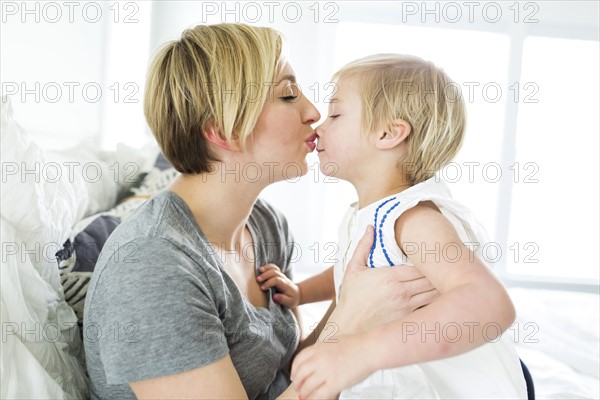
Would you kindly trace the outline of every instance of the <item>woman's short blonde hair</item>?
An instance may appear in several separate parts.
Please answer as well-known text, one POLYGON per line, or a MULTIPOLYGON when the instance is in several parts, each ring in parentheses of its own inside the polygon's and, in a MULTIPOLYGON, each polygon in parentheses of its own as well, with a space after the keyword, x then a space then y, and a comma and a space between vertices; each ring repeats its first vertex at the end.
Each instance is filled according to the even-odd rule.
POLYGON ((466 126, 466 109, 459 86, 449 78, 447 74, 432 63, 415 56, 394 54, 378 54, 356 60, 342 67, 333 77, 336 81, 346 78, 357 77, 359 84, 359 90, 362 102, 362 128, 368 132, 386 128, 394 124, 394 120, 401 119, 411 124, 411 132, 406 141, 408 148, 406 157, 398 162, 411 186, 431 177, 453 159, 461 147, 466 126))
POLYGON ((208 129, 216 129, 229 144, 234 138, 243 146, 253 129, 267 99, 270 87, 284 68, 285 61, 282 53, 283 41, 280 33, 270 28, 256 27, 240 24, 219 24, 215 25, 200 25, 184 31, 180 39, 166 44, 158 51, 149 68, 144 99, 144 113, 149 126, 165 156, 179 172, 189 174, 211 172, 211 163, 218 161, 210 151, 204 133, 208 129))

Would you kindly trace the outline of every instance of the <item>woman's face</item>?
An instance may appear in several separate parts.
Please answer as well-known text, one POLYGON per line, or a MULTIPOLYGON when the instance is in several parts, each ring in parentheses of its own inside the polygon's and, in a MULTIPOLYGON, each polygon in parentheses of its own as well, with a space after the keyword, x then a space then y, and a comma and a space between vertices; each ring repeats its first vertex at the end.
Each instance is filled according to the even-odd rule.
POLYGON ((276 82, 272 85, 270 93, 248 142, 248 154, 252 161, 264 172, 262 176, 265 181, 272 182, 294 178, 307 173, 308 169, 306 158, 307 154, 315 149, 315 141, 316 135, 310 125, 320 120, 320 114, 313 104, 304 96, 296 82, 294 71, 287 62, 276 82))

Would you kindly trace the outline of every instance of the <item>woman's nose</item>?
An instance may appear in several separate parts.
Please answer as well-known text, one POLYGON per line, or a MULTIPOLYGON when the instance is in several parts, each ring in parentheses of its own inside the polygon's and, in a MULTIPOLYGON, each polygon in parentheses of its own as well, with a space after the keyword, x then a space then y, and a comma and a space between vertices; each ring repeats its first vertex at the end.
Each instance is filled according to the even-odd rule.
POLYGON ((313 124, 320 120, 321 116, 319 112, 315 106, 314 106, 310 100, 304 96, 303 96, 306 102, 306 108, 304 114, 304 123, 307 124, 313 124))

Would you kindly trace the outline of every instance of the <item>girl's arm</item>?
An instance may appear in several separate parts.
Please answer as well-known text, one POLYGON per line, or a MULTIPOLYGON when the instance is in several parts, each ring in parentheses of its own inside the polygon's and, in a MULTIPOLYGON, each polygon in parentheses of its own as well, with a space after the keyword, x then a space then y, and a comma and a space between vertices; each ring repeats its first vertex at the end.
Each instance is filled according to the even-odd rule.
POLYGON ((359 334, 336 337, 336 342, 317 344, 298 355, 292 369, 293 385, 302 398, 322 397, 326 398, 361 381, 377 370, 392 368, 458 355, 493 340, 511 325, 515 317, 515 311, 507 292, 482 262, 463 244, 451 223, 438 211, 426 205, 421 204, 402 214, 396 222, 395 229, 397 242, 418 270, 426 276, 441 294, 438 300, 399 319, 359 334), (453 332, 452 336, 442 333, 453 332))
POLYGON ((300 292, 300 298, 299 305, 334 299, 335 291, 333 273, 333 265, 327 269, 319 274, 306 279, 298 284, 300 292))

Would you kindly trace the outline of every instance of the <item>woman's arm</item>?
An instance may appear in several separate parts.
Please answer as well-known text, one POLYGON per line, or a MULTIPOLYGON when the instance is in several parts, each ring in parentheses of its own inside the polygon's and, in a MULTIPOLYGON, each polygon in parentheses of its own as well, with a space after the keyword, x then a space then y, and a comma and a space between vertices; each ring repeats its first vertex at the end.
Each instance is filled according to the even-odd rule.
MULTIPOLYGON (((229 399, 236 400, 249 399, 229 355, 222 359, 208 365, 178 374, 141 381, 128 383, 138 399, 158 399, 162 400, 173 399, 192 399, 196 400, 205 399, 209 400, 220 399, 229 399)), ((276 399, 281 400, 298 400, 298 395, 291 385, 276 399)))
POLYGON ((249 399, 229 355, 208 365, 181 373, 147 380, 128 383, 138 399, 249 399))
MULTIPOLYGON (((433 302, 440 294, 425 277, 415 268, 403 266, 397 266, 393 268, 370 268, 366 265, 373 241, 373 227, 369 226, 358 244, 354 253, 347 266, 342 283, 339 304, 333 302, 318 325, 299 346, 299 351, 317 342, 320 336, 327 336, 333 334, 350 334, 364 331, 383 323, 398 319, 423 306, 433 302)), ((315 282, 322 281, 333 286, 329 279, 333 280, 333 272, 329 269, 316 276, 315 282)))
POLYGON ((314 344, 318 341, 320 335, 324 330, 327 325, 329 319, 331 315, 336 307, 335 302, 332 302, 329 307, 325 314, 315 329, 311 330, 307 337, 302 340, 301 341, 297 349, 296 354, 305 348, 314 344))
POLYGON ((400 320, 371 332, 378 337, 377 342, 392 340, 385 350, 375 344, 373 347, 373 357, 381 360, 381 367, 387 368, 453 356, 466 352, 495 339, 513 323, 516 315, 514 307, 506 290, 487 267, 462 242, 453 226, 440 212, 425 205, 418 205, 404 213, 397 221, 395 229, 397 243, 407 254, 410 247, 409 258, 417 269, 423 273, 441 293, 438 301, 400 320), (457 336, 441 334, 447 326, 459 331, 457 336), (399 333, 404 334, 402 346, 396 346, 393 339, 399 333), (407 330, 418 326, 419 334, 407 334, 407 330), (424 337, 424 333, 429 331, 437 334, 424 337))

